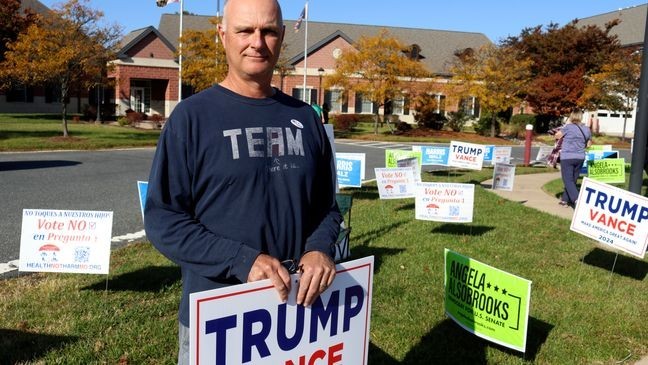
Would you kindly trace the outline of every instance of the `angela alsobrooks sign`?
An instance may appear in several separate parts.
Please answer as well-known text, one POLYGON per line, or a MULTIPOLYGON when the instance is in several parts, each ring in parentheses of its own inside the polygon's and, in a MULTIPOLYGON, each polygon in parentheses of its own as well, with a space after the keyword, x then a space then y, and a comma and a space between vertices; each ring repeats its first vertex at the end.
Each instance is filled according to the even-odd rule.
POLYGON ((459 254, 445 248, 445 311, 455 322, 468 331, 480 337, 518 351, 525 352, 526 344, 531 287, 531 281, 506 272, 459 254))
POLYGON ((336 265, 337 275, 332 285, 309 307, 295 304, 297 275, 292 276, 292 290, 286 303, 281 303, 273 285, 267 280, 190 294, 190 364, 228 365, 234 364, 302 365, 307 364, 367 364, 373 275, 373 256, 336 265))

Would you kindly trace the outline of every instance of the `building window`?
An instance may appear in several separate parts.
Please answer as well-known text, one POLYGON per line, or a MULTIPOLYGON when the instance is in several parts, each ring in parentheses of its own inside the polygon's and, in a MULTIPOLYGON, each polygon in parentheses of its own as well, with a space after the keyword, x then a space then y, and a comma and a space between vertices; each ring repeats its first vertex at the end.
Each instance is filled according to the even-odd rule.
POLYGON ((293 88, 292 91, 292 96, 297 99, 305 102, 308 104, 317 103, 318 97, 317 93, 317 89, 307 88, 306 89, 306 99, 303 98, 303 93, 304 89, 300 87, 301 88, 293 88))
POLYGON ((474 118, 479 117, 480 110, 479 101, 476 97, 469 97, 461 100, 459 105, 459 109, 466 115, 474 118))
POLYGON ((445 95, 437 94, 436 96, 435 94, 437 105, 437 107, 435 111, 436 113, 441 115, 445 115, 446 97, 445 95))
POLYGON ((342 90, 331 89, 333 90, 326 90, 324 94, 324 103, 328 104, 330 108, 330 112, 337 113, 344 113, 348 112, 348 100, 344 94, 342 90))
POLYGON ((373 103, 361 93, 356 93, 355 108, 355 113, 360 114, 371 114, 374 112, 373 103))
POLYGON ((20 84, 21 85, 15 85, 10 88, 6 93, 6 102, 26 102, 31 103, 34 101, 33 88, 31 87, 20 84))
POLYGON ((408 98, 404 96, 400 96, 389 101, 385 106, 385 114, 402 115, 409 115, 409 102, 408 98))

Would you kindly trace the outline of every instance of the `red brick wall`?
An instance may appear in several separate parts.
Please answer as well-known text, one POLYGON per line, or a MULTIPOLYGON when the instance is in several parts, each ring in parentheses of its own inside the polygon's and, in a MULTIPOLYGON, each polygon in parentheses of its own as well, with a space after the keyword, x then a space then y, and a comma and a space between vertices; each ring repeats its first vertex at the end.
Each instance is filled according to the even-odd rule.
POLYGON ((148 67, 122 65, 117 65, 111 75, 117 82, 115 89, 116 94, 115 99, 130 99, 130 79, 168 80, 166 91, 163 96, 167 100, 177 100, 178 96, 178 70, 174 68, 148 67))
POLYGON ((174 59, 175 57, 173 53, 154 33, 150 33, 141 41, 130 49, 127 54, 131 57, 153 58, 164 59, 174 59))

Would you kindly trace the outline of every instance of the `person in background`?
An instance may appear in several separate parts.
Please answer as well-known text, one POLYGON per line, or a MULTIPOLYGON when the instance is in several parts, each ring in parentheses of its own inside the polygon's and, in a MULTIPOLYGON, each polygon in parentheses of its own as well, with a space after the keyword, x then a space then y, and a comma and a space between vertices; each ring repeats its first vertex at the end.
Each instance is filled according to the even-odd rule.
POLYGON ((598 118, 595 113, 591 113, 588 122, 587 126, 593 134, 598 134, 599 132, 599 122, 598 118))
POLYGON ((322 106, 322 110, 323 122, 324 124, 328 124, 329 122, 329 116, 330 108, 329 104, 325 102, 322 106))
POLYGON ((559 204, 574 207, 578 198, 579 190, 577 183, 580 173, 581 168, 585 160, 585 149, 591 145, 591 132, 589 128, 582 124, 582 112, 577 111, 571 113, 566 123, 554 136, 557 140, 562 138, 562 143, 560 151, 560 165, 561 175, 564 186, 564 190, 559 204))
POLYGON ((323 124, 322 112, 322 108, 316 103, 311 103, 311 106, 315 111, 322 121, 323 124))
POLYGON ((272 87, 271 80, 285 32, 280 6, 276 0, 230 0, 225 4, 222 22, 217 29, 226 53, 228 73, 221 83, 182 101, 172 113, 161 135, 152 165, 145 208, 145 227, 148 238, 161 253, 180 266, 183 288, 179 311, 179 344, 178 363, 189 363, 189 294, 236 284, 267 279, 273 284, 281 301, 286 301, 291 289, 290 274, 298 273, 296 304, 309 306, 331 285, 335 276, 333 245, 337 239, 342 218, 336 203, 334 181, 335 171, 332 151, 322 124, 311 106, 293 98, 272 87))

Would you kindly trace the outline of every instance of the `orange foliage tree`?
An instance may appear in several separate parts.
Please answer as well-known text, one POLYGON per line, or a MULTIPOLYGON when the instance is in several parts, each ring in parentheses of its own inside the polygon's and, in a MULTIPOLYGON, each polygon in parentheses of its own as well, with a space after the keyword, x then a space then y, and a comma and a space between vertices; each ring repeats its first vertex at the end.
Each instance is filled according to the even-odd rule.
POLYGON ((228 69, 223 46, 218 37, 217 26, 220 20, 216 17, 212 17, 209 22, 214 26, 204 30, 185 30, 181 38, 183 58, 182 77, 183 81, 189 84, 197 91, 206 89, 223 80, 226 74, 228 69))
POLYGON ((117 42, 120 37, 121 31, 119 25, 101 26, 99 22, 103 16, 102 12, 91 9, 86 5, 89 0, 70 0, 37 22, 32 24, 13 42, 9 43, 5 58, 0 67, 3 79, 16 80, 24 84, 33 85, 51 83, 59 86, 62 106, 63 137, 69 136, 67 124, 67 104, 70 89, 74 87, 89 87, 97 82, 106 72, 108 61, 114 58, 117 42))
MULTIPOLYGON (((382 106, 387 102, 403 95, 403 91, 410 88, 413 80, 426 77, 430 74, 419 61, 408 56, 410 49, 386 30, 381 30, 375 37, 361 37, 354 45, 354 49, 344 52, 336 62, 335 72, 324 79, 324 84, 326 88, 335 86, 343 88, 345 93, 353 90, 356 94, 361 94, 378 107, 382 106)), ((378 108, 375 108, 374 130, 376 134, 379 120, 378 108)))
POLYGON ((492 118, 490 135, 494 138, 497 114, 521 104, 529 83, 531 61, 517 54, 515 50, 502 48, 491 45, 486 45, 475 51, 458 52, 451 67, 453 75, 451 92, 456 97, 460 98, 471 96, 478 98, 482 109, 488 112, 492 118))

